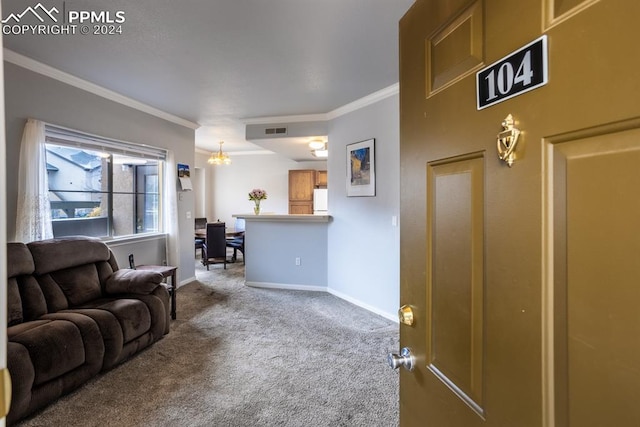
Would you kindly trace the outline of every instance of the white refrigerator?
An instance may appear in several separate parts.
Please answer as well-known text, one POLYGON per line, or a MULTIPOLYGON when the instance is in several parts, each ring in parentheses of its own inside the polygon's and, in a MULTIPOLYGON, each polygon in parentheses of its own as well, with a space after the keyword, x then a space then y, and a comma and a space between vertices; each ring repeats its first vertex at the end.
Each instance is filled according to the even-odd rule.
POLYGON ((328 189, 314 189, 313 208, 314 214, 323 215, 327 215, 328 211, 328 189))

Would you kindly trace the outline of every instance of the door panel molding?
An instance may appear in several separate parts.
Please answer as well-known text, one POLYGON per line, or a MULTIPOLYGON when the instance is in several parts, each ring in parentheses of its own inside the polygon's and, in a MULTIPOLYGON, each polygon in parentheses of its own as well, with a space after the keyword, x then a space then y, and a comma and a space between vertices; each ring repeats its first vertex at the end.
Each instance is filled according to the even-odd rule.
POLYGON ((547 30, 559 24, 597 3, 601 0, 543 0, 543 16, 545 21, 543 30, 547 30))
POLYGON ((481 68, 484 63, 484 35, 483 0, 477 0, 458 15, 454 20, 437 31, 425 41, 425 77, 426 97, 428 98, 481 68))
POLYGON ((603 425, 615 419, 618 426, 640 424, 640 411, 632 400, 640 391, 640 345, 627 344, 626 336, 632 336, 635 343, 640 332, 640 323, 633 321, 640 299, 640 292, 623 277, 639 277, 640 270, 636 263, 611 254, 625 253, 635 259, 640 253, 640 226, 635 225, 640 214, 640 203, 634 195, 640 185, 640 176, 637 165, 640 161, 640 117, 546 138, 543 142, 543 237, 543 366, 543 418, 545 427, 603 425))
POLYGON ((427 330, 427 368, 480 416, 484 419, 483 396, 484 370, 484 258, 484 170, 485 166, 484 153, 474 153, 453 158, 431 162, 427 166, 427 239, 431 256, 427 260, 427 314, 429 326, 427 330))

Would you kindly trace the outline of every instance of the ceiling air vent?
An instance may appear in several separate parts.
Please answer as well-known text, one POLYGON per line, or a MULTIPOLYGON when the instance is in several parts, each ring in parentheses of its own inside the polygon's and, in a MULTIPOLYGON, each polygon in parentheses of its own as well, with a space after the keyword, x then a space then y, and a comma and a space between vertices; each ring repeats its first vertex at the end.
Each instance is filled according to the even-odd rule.
POLYGON ((285 127, 279 127, 277 128, 269 128, 265 129, 265 134, 268 135, 286 135, 287 133, 287 128, 285 127))

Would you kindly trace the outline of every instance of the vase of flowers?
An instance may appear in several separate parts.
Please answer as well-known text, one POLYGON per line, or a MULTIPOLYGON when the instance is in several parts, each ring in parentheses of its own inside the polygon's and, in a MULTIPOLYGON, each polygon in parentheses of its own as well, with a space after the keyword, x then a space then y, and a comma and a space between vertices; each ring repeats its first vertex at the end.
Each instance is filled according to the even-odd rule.
POLYGON ((260 211, 260 204, 261 200, 263 200, 267 199, 267 194, 265 190, 261 189, 253 189, 252 191, 248 193, 249 199, 249 200, 254 202, 254 213, 255 215, 259 215, 260 211))

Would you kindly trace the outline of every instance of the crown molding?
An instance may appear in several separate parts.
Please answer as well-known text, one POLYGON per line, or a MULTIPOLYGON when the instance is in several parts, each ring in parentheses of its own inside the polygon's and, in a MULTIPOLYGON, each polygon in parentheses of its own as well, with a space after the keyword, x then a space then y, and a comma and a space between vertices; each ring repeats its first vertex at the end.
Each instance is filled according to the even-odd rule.
POLYGON ((366 107, 376 103, 399 93, 399 82, 382 89, 364 97, 343 106, 331 111, 326 114, 329 120, 331 120, 366 107))
POLYGON ((303 115, 279 116, 269 117, 247 118, 240 121, 246 125, 278 124, 320 121, 328 121, 369 106, 399 93, 399 82, 338 108, 327 113, 303 115))
POLYGON ((60 70, 15 52, 4 47, 3 54, 5 61, 34 72, 51 78, 99 96, 157 117, 191 129, 198 129, 200 125, 158 109, 95 84, 60 70))

